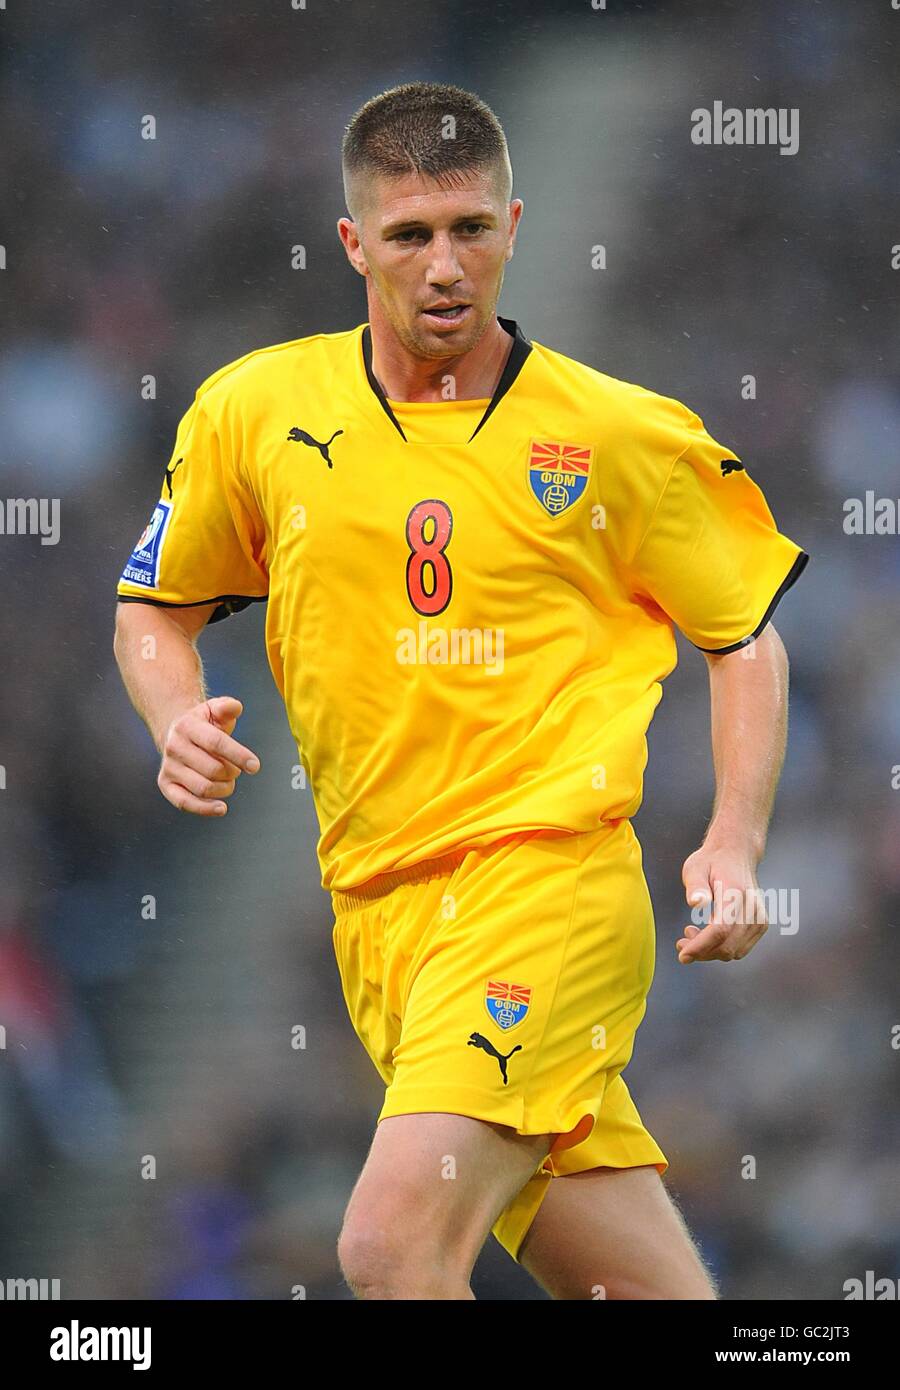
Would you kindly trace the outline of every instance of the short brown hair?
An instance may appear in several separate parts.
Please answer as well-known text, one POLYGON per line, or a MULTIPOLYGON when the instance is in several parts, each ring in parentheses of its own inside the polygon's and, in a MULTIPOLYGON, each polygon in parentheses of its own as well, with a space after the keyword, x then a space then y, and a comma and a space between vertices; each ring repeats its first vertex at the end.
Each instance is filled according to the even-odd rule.
POLYGON ((507 199, 511 194, 511 171, 505 134, 495 113, 478 96, 450 84, 414 82, 392 88, 367 101, 350 120, 342 144, 342 166, 348 210, 353 214, 349 197, 351 180, 379 175, 395 178, 416 172, 452 185, 455 176, 461 172, 494 167, 504 178, 507 199))

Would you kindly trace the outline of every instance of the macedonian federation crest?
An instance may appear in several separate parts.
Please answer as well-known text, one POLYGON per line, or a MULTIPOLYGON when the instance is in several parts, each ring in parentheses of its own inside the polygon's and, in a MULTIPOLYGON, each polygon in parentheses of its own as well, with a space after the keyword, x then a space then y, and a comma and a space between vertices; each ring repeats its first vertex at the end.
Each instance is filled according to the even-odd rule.
POLYGON ((521 1023, 527 1015, 530 1006, 532 991, 531 987, 494 980, 489 980, 486 986, 485 1005, 488 1013, 497 1026, 506 1031, 521 1023))
POLYGON ((528 473, 531 490, 548 515, 556 516, 570 508, 582 495, 587 485, 594 452, 593 446, 547 441, 532 441, 529 449, 528 473))

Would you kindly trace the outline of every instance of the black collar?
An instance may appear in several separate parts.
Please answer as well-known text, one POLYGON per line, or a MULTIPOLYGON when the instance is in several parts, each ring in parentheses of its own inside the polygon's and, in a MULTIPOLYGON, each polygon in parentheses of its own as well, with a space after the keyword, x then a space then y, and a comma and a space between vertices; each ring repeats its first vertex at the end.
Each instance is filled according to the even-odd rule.
MULTIPOLYGON (((515 321, 498 316, 498 321, 503 329, 514 339, 513 344, 497 386, 478 424, 470 437, 469 442, 477 435, 503 397, 514 383, 532 349, 531 345, 515 321)), ((365 371, 371 389, 401 437, 406 443, 406 436, 373 372, 371 334, 370 326, 366 323, 362 336, 362 346, 365 371)))

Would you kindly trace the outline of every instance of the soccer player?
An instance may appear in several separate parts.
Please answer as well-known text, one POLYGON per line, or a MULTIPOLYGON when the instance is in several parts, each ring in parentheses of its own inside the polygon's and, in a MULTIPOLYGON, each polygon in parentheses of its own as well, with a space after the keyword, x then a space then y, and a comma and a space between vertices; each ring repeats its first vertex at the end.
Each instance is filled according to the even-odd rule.
POLYGON ((676 655, 674 624, 706 655, 717 796, 704 842, 684 862, 687 902, 711 909, 708 923, 688 925, 675 946, 680 963, 742 959, 767 929, 754 892, 786 740, 787 658, 770 616, 808 557, 777 529, 759 486, 684 404, 598 372, 535 341, 495 310, 520 220, 504 133, 492 111, 474 95, 444 84, 410 83, 375 96, 352 118, 342 146, 347 215, 336 224, 351 267, 365 279, 369 321, 343 333, 311 335, 251 352, 203 381, 180 425, 156 509, 119 582, 115 652, 127 690, 162 754, 157 786, 176 808, 204 816, 224 815, 241 772, 256 773, 260 760, 232 736, 243 706, 231 694, 208 697, 195 641, 205 625, 267 598, 267 654, 315 800, 322 886, 333 895, 335 952, 351 1020, 387 1087, 370 1150, 349 1202, 337 1249, 347 1283, 359 1298, 471 1299, 471 1267, 490 1232, 556 1299, 714 1299, 715 1286, 662 1180, 668 1160, 643 1125, 623 1079, 654 972, 654 921, 632 817, 640 805, 647 728, 676 655))

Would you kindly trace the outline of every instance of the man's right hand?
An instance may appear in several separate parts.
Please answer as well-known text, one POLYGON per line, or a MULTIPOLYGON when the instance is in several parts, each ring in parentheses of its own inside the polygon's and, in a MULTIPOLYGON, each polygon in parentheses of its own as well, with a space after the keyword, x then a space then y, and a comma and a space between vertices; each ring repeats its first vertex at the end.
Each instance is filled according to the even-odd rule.
POLYGON ((241 702, 233 697, 218 696, 194 705, 174 719, 167 730, 157 784, 164 797, 177 809, 203 816, 220 816, 227 812, 226 798, 232 794, 241 771, 257 773, 261 764, 255 754, 230 736, 243 710, 241 702))

